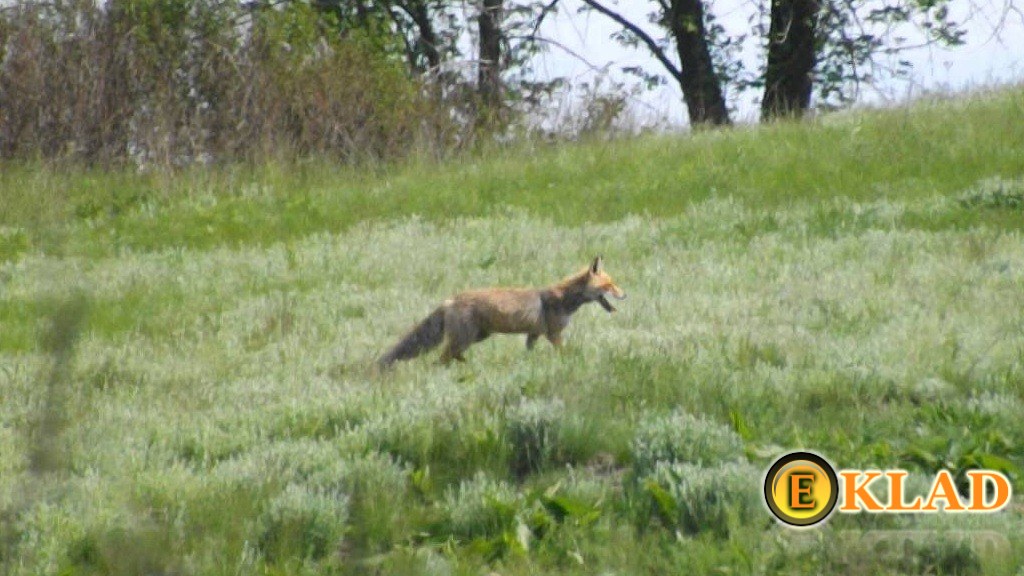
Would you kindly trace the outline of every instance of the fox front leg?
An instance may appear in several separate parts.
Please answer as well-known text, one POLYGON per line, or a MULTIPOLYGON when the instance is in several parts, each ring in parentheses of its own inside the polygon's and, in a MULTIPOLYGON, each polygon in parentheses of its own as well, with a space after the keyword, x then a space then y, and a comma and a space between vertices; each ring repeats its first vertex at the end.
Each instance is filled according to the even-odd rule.
POLYGON ((547 334, 547 338, 556 349, 562 348, 563 342, 560 332, 551 332, 547 334))

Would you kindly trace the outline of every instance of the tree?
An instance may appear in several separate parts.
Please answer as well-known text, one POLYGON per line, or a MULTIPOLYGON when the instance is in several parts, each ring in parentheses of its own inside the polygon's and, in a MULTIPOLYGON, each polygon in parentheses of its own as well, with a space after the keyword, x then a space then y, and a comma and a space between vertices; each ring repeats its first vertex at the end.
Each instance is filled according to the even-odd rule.
POLYGON ((502 86, 501 82, 502 62, 502 31, 503 9, 502 0, 482 0, 481 8, 477 17, 479 49, 478 68, 478 90, 482 103, 487 107, 493 110, 499 108, 502 102, 502 86))
POLYGON ((661 4, 666 25, 675 41, 680 63, 679 72, 679 80, 689 112, 691 123, 721 125, 730 123, 721 84, 715 70, 709 45, 709 34, 705 24, 706 17, 702 0, 670 0, 661 4))
POLYGON ((679 62, 678 66, 672 61, 664 50, 663 45, 634 23, 595 0, 583 0, 587 6, 619 23, 625 30, 622 40, 630 44, 643 43, 680 86, 692 125, 725 125, 731 123, 720 79, 715 69, 710 42, 711 35, 707 23, 707 14, 702 0, 658 0, 659 9, 652 19, 668 30, 675 46, 679 62))
MULTIPOLYGON (((871 84, 880 72, 899 76, 908 72, 910 63, 902 59, 886 70, 883 60, 906 50, 930 44, 955 45, 963 43, 963 28, 949 16, 950 0, 893 0, 883 3, 872 0, 760 0, 755 18, 767 19, 767 24, 754 24, 754 35, 727 35, 704 0, 655 0, 647 19, 665 33, 657 38, 634 21, 607 7, 601 0, 582 0, 589 9, 599 12, 623 27, 617 39, 630 46, 643 45, 681 87, 691 124, 721 125, 730 123, 725 93, 762 88, 762 120, 803 115, 810 107, 815 93, 819 104, 827 107, 846 104, 855 98, 863 84, 871 84), (746 70, 735 52, 752 38, 761 43, 765 56, 757 70, 746 70), (924 37, 920 44, 907 39, 914 34, 924 37)), ((640 75, 650 86, 662 80, 661 74, 629 67, 625 71, 640 75)))
POLYGON ((911 67, 910 61, 899 58, 900 53, 932 45, 955 46, 963 44, 965 32, 962 25, 954 20, 949 9, 954 0, 895 0, 886 4, 867 0, 822 0, 818 23, 819 36, 816 40, 816 63, 814 71, 814 81, 816 96, 819 105, 827 108, 844 106, 855 100, 864 86, 874 84, 880 77, 889 76, 901 77, 909 74, 911 67))
POLYGON ((767 61, 764 76, 764 91, 761 104, 762 120, 769 120, 779 117, 799 117, 810 107, 813 84, 813 75, 819 43, 816 30, 820 8, 818 0, 771 0, 770 27, 767 39, 767 61))
MULTIPOLYGON (((401 31, 401 20, 395 12, 395 8, 402 10, 409 18, 413 24, 416 32, 412 40, 406 40, 407 54, 410 67, 418 72, 423 73, 428 71, 435 72, 440 68, 442 55, 441 40, 436 32, 430 6, 426 0, 406 0, 394 2, 389 8, 389 12, 401 31)), ((407 33, 402 36, 408 38, 409 34, 407 33)))

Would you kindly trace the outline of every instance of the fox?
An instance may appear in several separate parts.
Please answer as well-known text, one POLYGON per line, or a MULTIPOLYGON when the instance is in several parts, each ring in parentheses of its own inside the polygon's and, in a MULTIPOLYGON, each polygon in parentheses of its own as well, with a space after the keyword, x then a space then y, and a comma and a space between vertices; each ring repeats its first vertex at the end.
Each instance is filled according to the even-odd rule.
POLYGON ((562 347, 562 333, 568 324, 572 315, 584 304, 597 301, 608 314, 617 311, 608 300, 609 295, 618 300, 626 299, 626 294, 603 269, 603 257, 597 256, 589 266, 551 286, 540 288, 514 288, 498 287, 461 292, 446 300, 381 356, 377 362, 382 370, 391 367, 395 362, 416 357, 446 342, 439 361, 448 366, 453 360, 465 363, 464 353, 470 346, 487 338, 492 334, 526 334, 526 348, 531 351, 540 337, 545 336, 556 349, 562 347))

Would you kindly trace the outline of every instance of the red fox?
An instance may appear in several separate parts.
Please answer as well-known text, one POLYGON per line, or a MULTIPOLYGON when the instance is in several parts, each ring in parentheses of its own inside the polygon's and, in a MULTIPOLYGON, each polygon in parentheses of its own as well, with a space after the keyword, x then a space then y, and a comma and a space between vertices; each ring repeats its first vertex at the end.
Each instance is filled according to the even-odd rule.
POLYGON ((627 296, 603 270, 602 259, 599 255, 587 268, 547 288, 493 288, 463 292, 447 300, 407 334, 378 360, 379 367, 387 368, 397 361, 412 358, 434 348, 446 339, 446 346, 441 355, 440 361, 447 364, 454 360, 465 361, 463 354, 468 347, 487 338, 493 333, 526 333, 526 346, 528 350, 533 348, 538 338, 543 334, 556 348, 562 345, 561 333, 568 324, 571 316, 585 303, 597 301, 608 313, 616 311, 605 296, 610 295, 622 301, 627 296))

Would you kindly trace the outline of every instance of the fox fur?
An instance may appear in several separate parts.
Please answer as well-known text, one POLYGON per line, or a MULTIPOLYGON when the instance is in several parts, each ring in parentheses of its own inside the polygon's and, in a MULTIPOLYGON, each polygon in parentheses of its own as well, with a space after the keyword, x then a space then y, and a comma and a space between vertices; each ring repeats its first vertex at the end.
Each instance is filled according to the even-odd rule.
POLYGON ((446 300, 383 355, 378 360, 379 367, 386 368, 398 361, 415 357, 447 342, 439 360, 446 364, 454 360, 465 361, 463 354, 472 344, 482 341, 494 333, 513 334, 526 334, 526 348, 531 350, 540 336, 545 336, 556 348, 562 345, 561 333, 569 323, 570 317, 584 304, 597 301, 609 314, 616 309, 607 301, 607 296, 625 300, 626 295, 603 270, 602 257, 596 257, 591 265, 553 285, 543 288, 504 288, 500 287, 462 292, 446 300))

